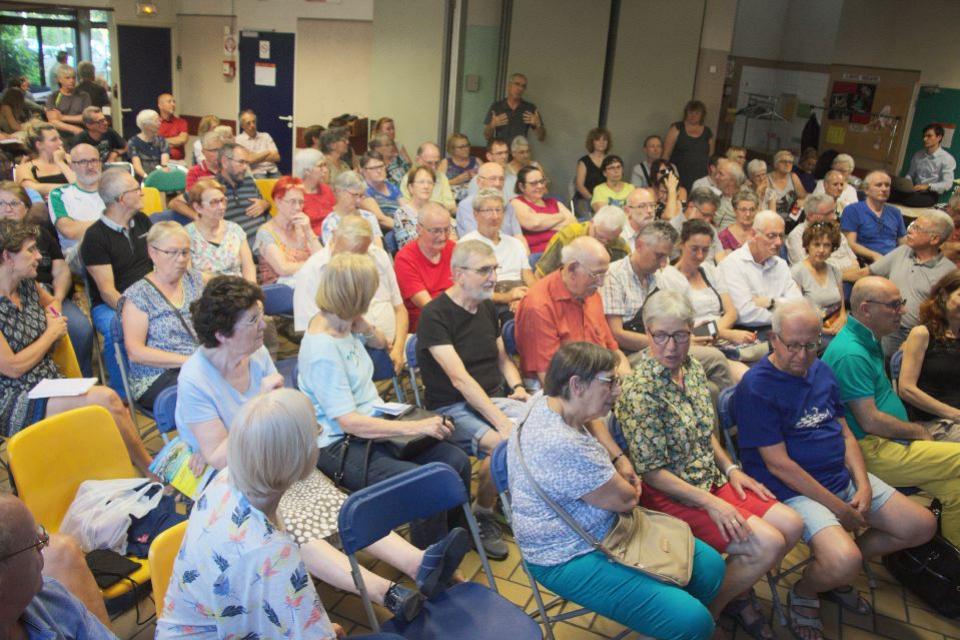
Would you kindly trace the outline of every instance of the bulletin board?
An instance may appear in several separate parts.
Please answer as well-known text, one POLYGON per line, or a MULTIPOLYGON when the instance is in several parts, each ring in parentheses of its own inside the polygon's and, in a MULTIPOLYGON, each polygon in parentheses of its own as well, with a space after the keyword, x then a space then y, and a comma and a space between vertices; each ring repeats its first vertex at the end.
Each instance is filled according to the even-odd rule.
POLYGON ((833 149, 853 156, 858 168, 893 171, 899 158, 907 127, 906 119, 919 79, 920 72, 839 65, 832 65, 821 134, 820 150, 833 149))
POLYGON ((906 145, 906 151, 901 173, 905 173, 908 169, 910 160, 914 153, 922 148, 922 131, 924 126, 929 123, 938 123, 945 127, 946 133, 941 145, 949 153, 960 163, 960 140, 957 136, 957 128, 960 124, 960 89, 938 89, 934 91, 921 88, 915 105, 913 119, 906 145))

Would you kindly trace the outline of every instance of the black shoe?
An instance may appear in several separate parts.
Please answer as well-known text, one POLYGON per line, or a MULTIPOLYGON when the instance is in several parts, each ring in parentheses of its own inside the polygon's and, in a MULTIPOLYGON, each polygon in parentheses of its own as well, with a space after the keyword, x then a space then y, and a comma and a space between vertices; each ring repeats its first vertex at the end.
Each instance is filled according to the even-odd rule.
POLYGON ((394 583, 388 590, 384 598, 384 607, 388 609, 393 615, 407 622, 412 621, 420 611, 425 597, 418 592, 394 583))
POLYGON ((457 527, 452 530, 440 541, 432 545, 426 549, 415 579, 417 585, 420 591, 425 597, 429 598, 447 587, 451 577, 458 567, 464 555, 471 547, 468 533, 463 528, 457 527))

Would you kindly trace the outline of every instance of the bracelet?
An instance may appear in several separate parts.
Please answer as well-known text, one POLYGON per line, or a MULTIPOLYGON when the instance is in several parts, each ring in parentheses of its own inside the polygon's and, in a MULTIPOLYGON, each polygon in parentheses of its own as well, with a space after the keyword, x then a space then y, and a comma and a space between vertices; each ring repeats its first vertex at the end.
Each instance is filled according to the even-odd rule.
POLYGON ((612 457, 611 463, 614 464, 622 457, 626 454, 622 450, 620 453, 613 458, 612 457))
POLYGON ((520 383, 518 383, 511 386, 511 390, 515 390, 514 391, 519 388, 521 388, 525 389, 525 388, 522 382, 520 383))
POLYGON ((723 474, 728 480, 731 472, 735 469, 739 470, 742 469, 741 465, 737 463, 733 463, 723 470, 723 474))

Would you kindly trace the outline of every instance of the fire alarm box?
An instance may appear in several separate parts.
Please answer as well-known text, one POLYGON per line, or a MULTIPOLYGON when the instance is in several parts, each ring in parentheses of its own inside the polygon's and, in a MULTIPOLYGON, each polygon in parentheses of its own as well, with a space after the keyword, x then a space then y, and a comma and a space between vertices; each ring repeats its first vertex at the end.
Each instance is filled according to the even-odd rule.
POLYGON ((236 65, 235 61, 231 60, 224 60, 222 63, 222 73, 225 78, 231 78, 235 77, 236 73, 236 65))

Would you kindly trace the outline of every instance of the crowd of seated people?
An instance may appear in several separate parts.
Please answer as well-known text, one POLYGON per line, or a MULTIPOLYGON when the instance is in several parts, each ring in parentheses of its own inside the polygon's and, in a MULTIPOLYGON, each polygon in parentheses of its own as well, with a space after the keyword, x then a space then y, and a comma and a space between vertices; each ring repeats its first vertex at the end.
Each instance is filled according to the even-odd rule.
MULTIPOLYGON (((237 572, 273 553, 286 553, 282 575, 304 571, 339 589, 354 591, 348 561, 335 547, 336 514, 350 492, 435 460, 453 466, 470 495, 484 551, 495 560, 510 554, 495 516, 497 501, 487 457, 507 440, 516 539, 536 578, 548 588, 642 633, 663 637, 709 637, 719 614, 728 613, 754 638, 773 637, 751 587, 802 538, 817 556, 789 594, 790 627, 805 640, 822 638, 818 593, 862 614, 870 607, 851 585, 861 559, 922 543, 934 533, 930 517, 890 487, 915 486, 943 501, 943 535, 960 542, 960 400, 954 390, 960 299, 956 263, 960 201, 953 197, 944 211, 924 209, 909 226, 891 201, 891 176, 874 170, 855 185, 852 158, 840 153, 818 183, 810 154, 779 150, 769 166, 737 147, 717 156, 703 105, 692 101, 663 137, 649 135, 629 183, 608 129, 591 129, 573 182, 571 203, 551 188, 550 168, 532 159, 532 136, 547 136, 540 110, 522 98, 527 78, 510 76, 507 99, 491 105, 484 158, 475 157, 465 134, 419 144, 412 158, 398 142, 393 119, 378 120, 365 153, 353 153, 346 128, 312 126, 293 175, 280 175, 285 162, 250 110, 239 114, 240 134, 207 117, 182 194, 169 200, 170 216, 146 217, 139 180, 185 160, 189 136, 168 92, 137 116, 139 132, 124 143, 65 64, 45 122, 23 122, 17 91, 0 101, 0 125, 22 124, 30 152, 0 187, 0 408, 9 436, 51 415, 89 404, 107 407, 137 469, 148 476, 150 457, 123 402, 151 411, 160 391, 177 386, 177 433, 192 450, 191 468, 219 471, 193 512, 179 563, 201 573, 197 584, 173 580, 157 633, 174 638, 187 626, 229 634, 227 618, 185 615, 183 602, 219 607, 209 551, 247 526, 221 521, 219 514, 241 502, 257 512, 248 534, 264 544, 239 554, 237 572), (685 519, 697 538, 693 578, 684 588, 669 587, 599 557, 556 519, 517 467, 523 422, 523 453, 542 484, 600 539, 620 513, 638 504, 685 519), (386 357, 396 373, 403 369, 413 334, 428 417, 400 422, 379 416, 373 362, 386 357), (263 339, 268 331, 259 284, 291 288, 300 392, 287 391, 263 339), (68 332, 84 375, 92 375, 94 328, 104 338, 102 381, 82 396, 30 399, 28 393, 41 379, 60 377, 51 355, 68 332), (735 386, 743 424, 743 469, 713 435, 719 390, 735 386), (804 450, 803 422, 820 405, 824 434, 817 457, 804 450), (416 435, 433 438, 415 457, 401 458, 383 439, 416 435), (602 418, 616 415, 629 445, 621 450, 602 418), (903 342, 896 392, 884 369, 903 342), (519 363, 508 353, 504 327, 512 321, 519 363), (477 490, 471 488, 471 457, 480 460, 477 490), (103 166, 127 156, 134 171, 103 166), (816 400, 788 390, 806 385, 817 391, 816 400), (122 345, 127 362, 116 360, 113 342, 122 345), (79 283, 91 305, 76 304, 79 283), (843 532, 870 527, 856 541, 843 532), (253 453, 274 459, 272 472, 253 453)), ((413 522, 409 542, 392 532, 370 550, 413 580, 416 589, 365 573, 372 601, 407 620, 458 576, 455 569, 469 545, 458 511, 413 522)), ((936 127, 911 171, 919 194, 942 193, 947 163, 936 127)), ((315 593, 304 592, 288 630, 334 632, 315 593)), ((247 603, 272 602, 282 588, 272 579, 241 593, 247 603)), ((248 630, 266 621, 250 612, 248 630)))

